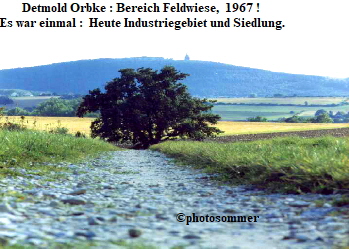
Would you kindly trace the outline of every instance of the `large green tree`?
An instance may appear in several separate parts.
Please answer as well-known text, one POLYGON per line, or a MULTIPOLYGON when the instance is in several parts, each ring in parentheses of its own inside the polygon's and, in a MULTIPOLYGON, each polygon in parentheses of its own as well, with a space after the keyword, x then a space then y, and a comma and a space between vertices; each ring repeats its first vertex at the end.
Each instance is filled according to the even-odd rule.
POLYGON ((89 92, 84 98, 78 109, 77 115, 81 117, 87 113, 99 111, 101 116, 91 124, 92 136, 98 136, 112 142, 131 142, 135 147, 146 148, 161 141, 179 137, 200 140, 206 137, 214 136, 222 132, 214 127, 210 127, 209 124, 216 124, 220 117, 209 112, 213 106, 210 100, 192 97, 188 92, 186 86, 178 81, 185 79, 188 75, 177 71, 174 67, 167 66, 159 71, 150 68, 128 69, 120 70, 121 76, 107 83, 105 87, 105 92, 101 92, 98 88, 89 92))

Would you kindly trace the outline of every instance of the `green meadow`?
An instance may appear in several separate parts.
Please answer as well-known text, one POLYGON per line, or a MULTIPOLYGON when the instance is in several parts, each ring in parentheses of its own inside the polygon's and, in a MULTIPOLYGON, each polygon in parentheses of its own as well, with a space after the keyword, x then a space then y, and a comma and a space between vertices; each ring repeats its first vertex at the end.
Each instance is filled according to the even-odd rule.
POLYGON ((233 103, 256 104, 286 104, 291 105, 289 104, 298 105, 304 105, 306 101, 309 105, 324 105, 339 104, 343 102, 349 102, 349 98, 345 97, 281 97, 265 98, 257 97, 255 98, 212 98, 218 102, 229 103, 233 103))
POLYGON ((332 107, 316 107, 294 106, 272 106, 250 105, 215 105, 212 109, 212 113, 220 115, 222 117, 221 121, 246 121, 250 117, 260 116, 265 117, 269 120, 276 120, 283 117, 290 117, 296 114, 300 114, 300 116, 309 117, 314 116, 315 112, 320 109, 323 109, 327 111, 332 111, 335 113, 339 111, 349 112, 349 105, 340 106, 332 107), (294 113, 289 113, 292 111, 294 113))

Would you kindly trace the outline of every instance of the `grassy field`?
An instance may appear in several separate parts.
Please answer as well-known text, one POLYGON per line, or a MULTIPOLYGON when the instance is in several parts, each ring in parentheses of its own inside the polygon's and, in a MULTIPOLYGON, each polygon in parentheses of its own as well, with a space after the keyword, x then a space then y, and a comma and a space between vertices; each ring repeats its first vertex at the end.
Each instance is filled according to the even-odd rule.
MULTIPOLYGON (((349 127, 349 124, 343 123, 332 124, 298 123, 274 123, 264 122, 260 123, 256 122, 230 122, 220 121, 216 126, 226 132, 221 135, 247 134, 256 133, 276 132, 309 130, 318 129, 327 129, 334 128, 349 127)), ((90 124, 95 119, 91 118, 63 117, 34 117, 26 116, 23 123, 27 128, 39 130, 49 131, 58 127, 64 127, 68 128, 70 134, 74 134, 78 131, 90 136, 90 124)), ((12 116, 10 117, 4 117, 0 118, 0 123, 8 120, 15 123, 22 123, 21 118, 17 116, 12 116)))
POLYGON ((308 105, 323 105, 338 104, 344 101, 349 102, 349 98, 345 97, 291 97, 287 98, 213 98, 213 100, 217 100, 217 102, 230 103, 235 103, 256 104, 261 104, 259 103, 268 104, 287 104, 304 105, 306 100, 308 103, 308 105))
POLYGON ((300 116, 310 117, 314 116, 315 112, 320 109, 323 109, 327 111, 332 111, 335 113, 339 111, 349 112, 349 105, 345 106, 331 107, 314 107, 292 106, 255 106, 233 105, 215 105, 212 109, 212 113, 220 115, 222 117, 222 121, 246 121, 250 117, 261 116, 265 117, 269 120, 276 120, 283 117, 290 117, 294 115, 289 112, 293 111, 295 113, 300 113, 300 116))
POLYGON ((326 194, 331 193, 337 189, 349 189, 349 138, 336 138, 330 137, 314 138, 286 137, 250 142, 226 143, 177 141, 179 142, 166 142, 152 146, 151 149, 160 151, 172 157, 176 158, 179 162, 203 168, 210 173, 221 173, 224 180, 229 180, 237 184, 254 184, 275 191, 281 191, 287 193, 301 193, 305 192, 322 193, 326 194))

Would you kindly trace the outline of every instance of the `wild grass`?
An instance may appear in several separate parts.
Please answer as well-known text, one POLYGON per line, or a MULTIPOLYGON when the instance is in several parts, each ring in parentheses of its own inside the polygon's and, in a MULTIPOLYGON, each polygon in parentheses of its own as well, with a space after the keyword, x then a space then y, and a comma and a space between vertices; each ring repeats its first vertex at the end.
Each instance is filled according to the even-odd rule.
POLYGON ((210 173, 221 173, 223 178, 237 184, 251 184, 274 191, 279 191, 287 193, 303 193, 307 192, 328 194, 333 192, 338 189, 349 189, 349 138, 339 138, 329 137, 313 138, 287 137, 285 138, 276 138, 268 140, 262 140, 251 142, 230 143, 200 142, 183 141, 167 142, 152 146, 151 149, 160 151, 175 158, 183 163, 197 166, 210 173))
POLYGON ((0 129, 0 177, 11 175, 23 175, 15 168, 24 168, 33 171, 37 171, 37 174, 44 174, 49 173, 52 171, 59 171, 62 169, 55 166, 48 165, 48 163, 55 163, 65 161, 74 162, 78 162, 89 156, 94 156, 104 151, 118 150, 118 148, 112 145, 97 139, 83 138, 77 138, 70 135, 54 134, 41 131, 27 130, 10 131, 5 129, 0 129))

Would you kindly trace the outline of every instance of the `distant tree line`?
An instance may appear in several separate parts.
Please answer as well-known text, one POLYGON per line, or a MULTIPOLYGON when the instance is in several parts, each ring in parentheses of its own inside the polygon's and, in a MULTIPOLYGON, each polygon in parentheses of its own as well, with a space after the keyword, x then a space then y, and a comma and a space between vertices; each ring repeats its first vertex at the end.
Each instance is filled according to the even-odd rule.
POLYGON ((320 109, 322 110, 318 110, 315 115, 326 114, 332 119, 334 123, 349 123, 349 112, 339 111, 335 113, 332 111, 327 112, 326 110, 320 109))
POLYGON ((283 118, 279 120, 280 122, 293 123, 333 123, 333 119, 329 117, 329 115, 325 113, 319 115, 315 115, 315 117, 308 118, 304 117, 301 117, 296 114, 291 117, 287 118, 283 118))
POLYGON ((295 123, 349 123, 349 111, 348 113, 342 112, 344 111, 339 111, 336 113, 332 112, 334 111, 329 111, 329 112, 323 109, 321 109, 316 111, 315 116, 310 118, 304 117, 300 117, 300 116, 296 114, 291 117, 287 118, 283 118, 279 120, 280 122, 295 123))
MULTIPOLYGON (((78 108, 81 103, 82 99, 83 98, 68 99, 53 98, 41 103, 34 108, 21 108, 17 107, 9 110, 4 115, 13 116, 46 116, 69 117, 75 117, 78 108)), ((90 113, 86 116, 91 117, 96 117, 99 115, 96 113, 90 113)))
MULTIPOLYGON (((347 113, 340 111, 334 114, 333 110, 328 112, 326 110, 322 109, 316 111, 314 117, 302 117, 297 114, 293 115, 292 117, 284 118, 279 119, 278 122, 295 123, 349 123, 349 112, 347 113)), ((257 117, 251 117, 247 119, 247 121, 252 122, 267 122, 267 118, 259 116, 255 116, 257 117)))

